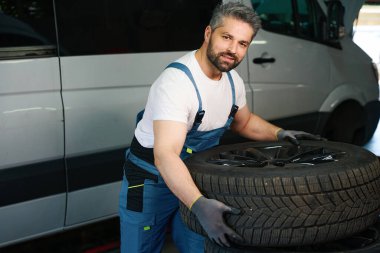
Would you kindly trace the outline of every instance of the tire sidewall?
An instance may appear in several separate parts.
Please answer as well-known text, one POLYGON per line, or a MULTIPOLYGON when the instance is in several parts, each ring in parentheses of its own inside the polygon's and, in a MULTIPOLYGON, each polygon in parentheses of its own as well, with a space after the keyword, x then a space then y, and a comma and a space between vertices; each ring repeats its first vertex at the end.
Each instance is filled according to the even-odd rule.
POLYGON ((321 147, 338 151, 345 152, 345 154, 337 161, 318 164, 312 166, 308 165, 301 165, 293 166, 289 164, 282 167, 271 165, 263 167, 236 167, 217 165, 207 162, 210 157, 215 157, 220 153, 233 150, 244 149, 250 147, 254 148, 272 146, 272 147, 281 146, 288 147, 293 145, 287 142, 251 142, 220 146, 197 154, 184 161, 191 172, 214 175, 227 175, 232 177, 236 176, 241 177, 256 175, 258 177, 263 177, 271 175, 285 176, 291 174, 294 176, 317 175, 331 173, 332 168, 336 172, 345 171, 349 168, 357 168, 361 166, 361 164, 368 162, 368 157, 372 157, 375 162, 378 158, 370 152, 357 146, 344 143, 340 143, 324 141, 302 141, 300 145, 305 145, 316 148, 321 147))

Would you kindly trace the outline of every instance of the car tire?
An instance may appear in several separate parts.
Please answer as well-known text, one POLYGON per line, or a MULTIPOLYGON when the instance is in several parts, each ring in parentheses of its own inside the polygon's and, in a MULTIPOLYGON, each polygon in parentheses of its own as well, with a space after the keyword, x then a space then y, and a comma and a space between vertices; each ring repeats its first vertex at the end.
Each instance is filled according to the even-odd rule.
POLYGON ((205 253, 314 253, 318 252, 331 253, 376 253, 380 252, 380 218, 376 223, 368 228, 364 231, 343 239, 327 243, 320 244, 308 246, 300 246, 288 248, 271 248, 249 247, 242 247, 234 248, 233 246, 230 248, 225 248, 218 245, 214 243, 210 240, 206 238, 205 245, 205 253))
MULTIPOLYGON (((185 161, 188 168, 197 186, 205 197, 219 200, 225 204, 242 210, 239 215, 225 214, 226 223, 245 239, 245 246, 278 247, 314 244, 337 240, 354 234, 364 230, 375 222, 379 214, 380 206, 380 167, 378 158, 368 151, 356 146, 348 144, 324 141, 302 141, 299 149, 288 142, 252 142, 221 146, 194 155, 185 161), (314 158, 314 164, 309 161, 314 158), (221 165, 230 163, 229 166, 221 165), (302 154, 301 158, 296 154, 302 154)), ((186 206, 181 203, 180 208, 181 215, 186 225, 195 232, 206 235, 199 222, 186 206)))

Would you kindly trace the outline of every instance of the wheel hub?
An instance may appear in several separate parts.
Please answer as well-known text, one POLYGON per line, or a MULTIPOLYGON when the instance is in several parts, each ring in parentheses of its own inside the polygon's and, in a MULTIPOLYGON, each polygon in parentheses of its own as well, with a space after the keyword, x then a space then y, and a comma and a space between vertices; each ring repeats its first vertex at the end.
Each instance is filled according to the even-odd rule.
POLYGON ((263 167, 271 165, 282 167, 286 166, 288 164, 310 165, 310 166, 318 164, 338 161, 346 153, 338 150, 333 150, 321 147, 305 146, 290 146, 276 145, 278 146, 254 147, 256 148, 251 147, 243 150, 233 150, 222 152, 215 156, 210 158, 207 162, 209 163, 226 166, 239 167, 263 167))

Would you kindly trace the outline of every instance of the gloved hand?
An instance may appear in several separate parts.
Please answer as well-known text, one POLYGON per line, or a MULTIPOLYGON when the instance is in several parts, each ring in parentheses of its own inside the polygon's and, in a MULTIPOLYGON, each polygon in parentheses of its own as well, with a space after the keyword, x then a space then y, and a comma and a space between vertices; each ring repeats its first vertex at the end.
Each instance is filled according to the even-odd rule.
POLYGON ((223 247, 230 247, 229 239, 236 242, 244 242, 243 238, 239 235, 233 230, 225 224, 223 216, 226 213, 239 214, 241 210, 231 207, 230 207, 221 202, 214 199, 208 199, 202 196, 191 206, 191 211, 195 214, 203 228, 206 232, 209 238, 214 242, 223 247))
POLYGON ((313 140, 324 140, 324 139, 317 135, 315 135, 305 132, 301 131, 289 130, 280 129, 277 134, 277 139, 280 140, 284 140, 289 141, 293 144, 299 146, 300 144, 298 140, 302 139, 313 140))

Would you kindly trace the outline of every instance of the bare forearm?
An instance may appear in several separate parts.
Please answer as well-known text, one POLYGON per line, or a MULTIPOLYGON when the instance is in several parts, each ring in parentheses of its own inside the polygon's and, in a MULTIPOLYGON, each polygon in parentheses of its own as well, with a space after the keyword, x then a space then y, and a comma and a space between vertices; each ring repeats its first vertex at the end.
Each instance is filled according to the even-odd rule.
POLYGON ((268 141, 277 140, 277 136, 278 131, 280 128, 266 121, 260 117, 254 114, 250 114, 250 117, 246 124, 242 127, 241 128, 237 128, 232 125, 232 130, 236 132, 242 136, 253 140, 264 141, 268 141))
POLYGON ((159 154, 155 154, 155 164, 168 187, 186 206, 190 207, 196 199, 197 199, 202 195, 196 186, 187 168, 183 162, 177 154, 161 154, 157 153, 159 154))

